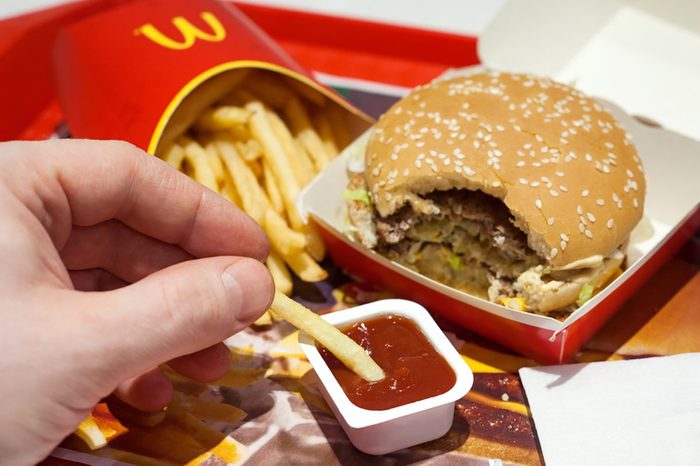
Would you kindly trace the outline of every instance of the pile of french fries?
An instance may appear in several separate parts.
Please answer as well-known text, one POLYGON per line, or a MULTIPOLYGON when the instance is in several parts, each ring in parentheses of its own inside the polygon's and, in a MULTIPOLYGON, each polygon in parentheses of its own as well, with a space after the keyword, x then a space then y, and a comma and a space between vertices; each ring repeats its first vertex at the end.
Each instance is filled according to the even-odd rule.
POLYGON ((367 380, 381 380, 385 373, 358 344, 308 309, 288 298, 293 286, 290 270, 303 281, 315 282, 325 279, 328 273, 318 264, 326 254, 325 247, 318 233, 302 219, 296 207, 296 199, 302 188, 335 157, 350 142, 348 133, 337 107, 328 104, 327 98, 296 81, 263 71, 256 71, 248 74, 238 87, 202 113, 188 132, 157 154, 168 163, 234 203, 261 225, 269 236, 272 250, 266 264, 274 280, 277 292, 272 307, 254 324, 267 325, 276 320, 286 320, 318 341, 350 368, 367 380))
MULTIPOLYGON (((296 198, 300 191, 319 172, 350 142, 348 132, 339 109, 329 103, 326 97, 292 79, 259 70, 248 74, 239 86, 202 114, 188 132, 157 154, 168 163, 229 200, 247 213, 264 228, 270 239, 272 252, 266 262, 278 290, 287 295, 291 294, 293 284, 289 268, 303 281, 319 281, 327 277, 327 273, 319 264, 326 254, 325 247, 317 232, 300 217, 295 205, 296 198)), ((270 315, 266 314, 257 324, 270 323, 270 315)))

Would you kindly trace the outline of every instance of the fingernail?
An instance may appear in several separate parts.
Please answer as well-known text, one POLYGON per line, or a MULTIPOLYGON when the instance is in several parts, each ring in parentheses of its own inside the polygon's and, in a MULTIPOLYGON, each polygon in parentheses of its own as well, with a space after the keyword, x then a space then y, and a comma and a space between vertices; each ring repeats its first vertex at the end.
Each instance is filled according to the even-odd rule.
POLYGON ((230 295, 233 309, 237 312, 237 320, 247 322, 251 322, 258 318, 269 306, 273 288, 269 273, 262 263, 251 259, 242 259, 227 267, 222 274, 222 280, 230 295))

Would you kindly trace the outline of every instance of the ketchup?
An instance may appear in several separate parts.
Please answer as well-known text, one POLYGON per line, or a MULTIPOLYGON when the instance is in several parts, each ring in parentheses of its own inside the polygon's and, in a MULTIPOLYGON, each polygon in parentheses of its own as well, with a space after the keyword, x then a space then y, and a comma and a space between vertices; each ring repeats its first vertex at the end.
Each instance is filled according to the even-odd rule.
POLYGON ((321 355, 352 403, 362 408, 370 410, 384 410, 442 394, 452 388, 456 381, 456 375, 450 366, 412 321, 400 316, 389 315, 354 324, 341 330, 365 349, 375 361, 385 372, 386 378, 377 382, 368 382, 350 370, 325 348, 319 345, 321 355))

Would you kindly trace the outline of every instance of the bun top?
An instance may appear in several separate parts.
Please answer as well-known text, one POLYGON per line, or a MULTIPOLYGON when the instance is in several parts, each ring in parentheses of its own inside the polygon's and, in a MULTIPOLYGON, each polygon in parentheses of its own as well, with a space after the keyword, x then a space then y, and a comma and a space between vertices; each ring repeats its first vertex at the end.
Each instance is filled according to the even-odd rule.
POLYGON ((640 160, 629 136, 600 104, 576 90, 548 79, 521 74, 499 73, 481 73, 461 77, 439 80, 417 88, 390 108, 376 123, 367 146, 365 178, 375 207, 383 218, 407 204, 421 213, 436 213, 438 208, 420 196, 436 190, 461 189, 480 190, 503 201, 514 217, 516 226, 527 233, 529 246, 556 268, 596 255, 606 256, 621 245, 642 216, 645 192, 645 180, 640 160))

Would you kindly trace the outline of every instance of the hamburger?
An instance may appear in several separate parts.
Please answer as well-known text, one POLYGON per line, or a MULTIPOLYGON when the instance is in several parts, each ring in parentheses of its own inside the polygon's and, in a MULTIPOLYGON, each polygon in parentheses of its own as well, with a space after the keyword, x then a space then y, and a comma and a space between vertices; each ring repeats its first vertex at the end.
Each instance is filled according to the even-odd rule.
POLYGON ((366 136, 366 143, 356 143, 357 155, 349 164, 349 185, 345 192, 351 236, 365 246, 436 281, 514 309, 562 318, 586 301, 618 273, 624 261, 624 247, 632 229, 642 217, 645 193, 643 167, 629 135, 599 103, 574 89, 546 78, 520 74, 491 72, 438 80, 415 89, 384 113, 366 136))

